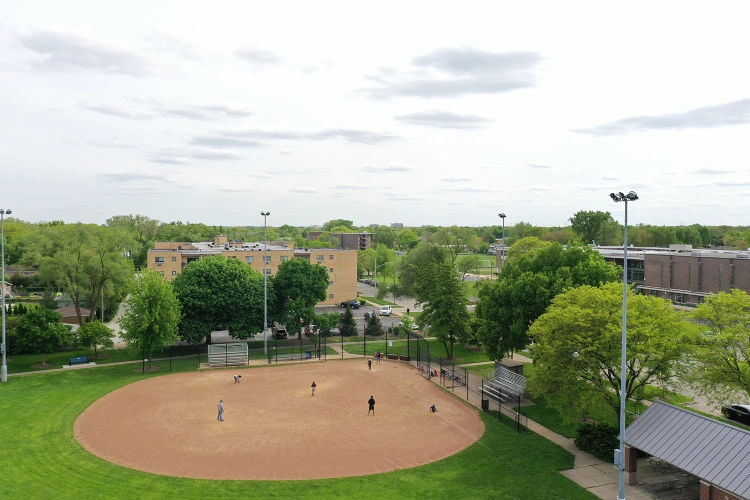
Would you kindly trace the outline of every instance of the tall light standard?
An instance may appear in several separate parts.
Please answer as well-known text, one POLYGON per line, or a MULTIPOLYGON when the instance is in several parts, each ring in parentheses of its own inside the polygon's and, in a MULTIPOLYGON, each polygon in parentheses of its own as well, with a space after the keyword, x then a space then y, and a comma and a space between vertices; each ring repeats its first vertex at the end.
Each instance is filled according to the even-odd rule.
POLYGON ((0 369, 0 382, 7 382, 7 370, 6 347, 6 314, 5 291, 5 276, 4 253, 4 246, 5 242, 4 237, 4 215, 7 214, 9 215, 13 212, 9 209, 0 209, 0 245, 2 249, 1 258, 1 264, 2 270, 0 283, 2 299, 1 298, 2 310, 2 342, 0 345, 0 349, 2 352, 2 365, 0 369))
POLYGON ((499 213, 498 215, 502 220, 502 237, 503 243, 502 241, 501 260, 501 264, 500 269, 502 269, 503 264, 504 264, 505 252, 505 240, 504 227, 504 223, 506 215, 503 213, 499 213))
POLYGON ((267 354, 267 284, 266 258, 267 248, 266 232, 267 224, 267 218, 270 214, 270 211, 262 211, 261 214, 264 218, 264 247, 263 264, 264 286, 264 337, 264 354, 267 354))
POLYGON ((625 435, 625 416, 626 394, 626 360, 627 292, 628 288, 627 279, 627 254, 628 242, 627 238, 628 222, 627 210, 629 201, 636 201, 639 197, 634 191, 630 191, 627 195, 621 192, 617 193, 609 193, 612 200, 616 202, 625 202, 624 240, 623 285, 622 316, 621 351, 620 399, 619 436, 619 456, 615 455, 615 466, 619 469, 618 488, 618 500, 625 500, 624 487, 625 451, 624 439, 625 435))

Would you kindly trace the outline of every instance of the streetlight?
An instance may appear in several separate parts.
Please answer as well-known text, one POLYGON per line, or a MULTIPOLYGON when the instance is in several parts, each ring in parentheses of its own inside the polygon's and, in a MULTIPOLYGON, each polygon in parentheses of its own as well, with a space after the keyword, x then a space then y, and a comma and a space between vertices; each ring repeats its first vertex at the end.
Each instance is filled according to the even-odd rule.
POLYGON ((0 382, 7 382, 7 370, 6 347, 6 315, 5 292, 5 279, 4 246, 5 242, 4 237, 4 215, 6 214, 10 215, 13 212, 9 209, 0 209, 0 245, 2 249, 1 258, 1 265, 2 269, 0 283, 2 299, 1 298, 2 310, 2 342, 0 345, 0 349, 2 353, 2 365, 0 371, 0 382))
POLYGON ((627 291, 628 287, 627 280, 627 250, 628 246, 627 237, 628 222, 627 221, 627 210, 629 201, 635 201, 640 198, 634 191, 630 191, 627 195, 621 192, 617 193, 610 193, 610 196, 614 202, 625 202, 625 208, 624 239, 623 280, 622 319, 621 348, 620 400, 619 437, 619 453, 615 453, 615 465, 618 469, 619 473, 618 486, 618 500, 625 500, 624 487, 625 450, 624 446, 625 426, 626 384, 626 351, 627 291))
POLYGON ((267 218, 270 214, 270 211, 261 211, 261 214, 264 218, 264 251, 263 260, 264 290, 264 330, 263 328, 264 336, 264 354, 267 354, 267 285, 266 258, 267 247, 266 234, 267 222, 267 218))
POLYGON ((502 220, 502 237, 503 243, 502 241, 501 260, 501 264, 500 268, 501 270, 504 263, 505 249, 505 240, 504 227, 504 223, 506 215, 503 213, 499 213, 498 215, 502 220))

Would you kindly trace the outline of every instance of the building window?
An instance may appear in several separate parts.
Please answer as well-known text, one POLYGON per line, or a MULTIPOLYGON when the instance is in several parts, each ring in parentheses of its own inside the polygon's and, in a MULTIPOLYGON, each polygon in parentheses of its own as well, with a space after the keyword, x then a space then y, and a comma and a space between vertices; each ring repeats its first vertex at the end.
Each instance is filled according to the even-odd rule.
POLYGON ((676 293, 675 296, 675 300, 674 298, 675 303, 683 304, 686 302, 686 298, 685 294, 681 293, 676 293))
POLYGON ((330 293, 332 294, 329 294, 329 299, 333 299, 334 298, 334 294, 330 293))
POLYGON ((659 296, 659 292, 656 290, 650 290, 649 292, 650 296, 659 296))
POLYGON ((664 262, 662 259, 660 262, 660 285, 663 289, 664 285, 664 262))
POLYGON ((334 282, 333 281, 329 281, 329 286, 333 286, 334 284, 334 282))
POLYGON ((271 269, 264 269, 265 274, 267 275, 271 275, 271 269))
POLYGON ((669 264, 669 288, 673 288, 673 266, 674 262, 673 259, 670 259, 669 264))
POLYGON ((730 264, 730 270, 729 287, 730 289, 734 288, 734 269, 735 265, 733 264, 734 263, 730 264))
POLYGON ((721 291, 723 283, 723 264, 719 264, 719 291, 721 291))
POLYGON ((164 271, 159 271, 159 274, 162 276, 164 276, 164 271))
POLYGON ((247 264, 251 264, 254 263, 254 256, 245 256, 245 261, 247 264))
POLYGON ((23 274, 23 276, 31 276, 32 274, 32 272, 30 271, 24 271, 23 274))
POLYGON ((334 260, 334 255, 329 255, 329 260, 334 260))
POLYGON ((268 255, 266 256, 264 256, 264 260, 266 263, 270 263, 272 260, 272 256, 268 255))
POLYGON ((237 259, 236 258, 238 257, 234 256, 229 256, 229 258, 237 259))
POLYGON ((280 262, 284 262, 288 261, 289 257, 290 256, 283 255, 281 256, 280 257, 280 262))
POLYGON ((172 262, 176 262, 177 261, 177 257, 176 256, 172 256, 171 259, 172 262))
POLYGON ((177 275, 177 271, 172 270, 174 271, 172 271, 172 276, 176 276, 177 275))
POLYGON ((155 257, 155 263, 160 264, 164 263, 164 257, 155 257))
POLYGON ((334 268, 329 268, 329 273, 333 273, 334 272, 334 268))
POLYGON ((702 291, 702 262, 698 262, 698 270, 697 283, 697 287, 698 291, 702 291))
POLYGON ((316 255, 316 261, 319 262, 323 262, 324 260, 324 255, 316 255))
POLYGON ((688 289, 691 290, 693 289, 691 287, 692 283, 692 262, 691 260, 688 264, 688 289))

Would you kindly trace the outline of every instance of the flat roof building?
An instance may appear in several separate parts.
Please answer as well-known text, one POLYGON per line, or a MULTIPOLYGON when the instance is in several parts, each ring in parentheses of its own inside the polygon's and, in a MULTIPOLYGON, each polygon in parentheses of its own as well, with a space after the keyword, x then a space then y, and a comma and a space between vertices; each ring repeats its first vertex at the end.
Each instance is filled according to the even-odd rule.
MULTIPOLYGON (((263 254, 264 248, 263 242, 255 242, 251 243, 234 241, 230 242, 226 236, 218 236, 211 242, 156 242, 155 247, 148 251, 148 268, 157 271, 169 280, 173 280, 189 263, 207 256, 218 255, 239 259, 249 265, 260 273, 264 272, 263 254)), ((313 264, 323 265, 328 269, 329 277, 328 297, 318 305, 332 305, 357 297, 357 251, 342 249, 295 249, 292 242, 266 242, 266 255, 265 270, 268 275, 274 275, 281 263, 294 258, 304 258, 313 264)))

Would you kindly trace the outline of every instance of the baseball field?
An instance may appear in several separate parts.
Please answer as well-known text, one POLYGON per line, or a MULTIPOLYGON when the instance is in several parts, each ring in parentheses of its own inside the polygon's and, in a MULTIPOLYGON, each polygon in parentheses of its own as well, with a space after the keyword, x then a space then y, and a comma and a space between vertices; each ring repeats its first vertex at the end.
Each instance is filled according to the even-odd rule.
POLYGON ((175 362, 172 374, 142 374, 132 364, 10 377, 0 390, 0 497, 12 499, 61 498, 264 498, 417 498, 585 499, 596 498, 555 471, 572 467, 572 455, 535 434, 517 434, 510 420, 497 420, 497 414, 482 413, 421 376, 408 364, 387 360, 369 370, 362 359, 241 369, 197 371, 193 367, 175 362), (220 398, 225 404, 224 422, 217 421, 216 406, 220 398), (368 415, 367 400, 372 394, 376 400, 376 416, 368 415), (234 384, 233 374, 242 373, 241 383, 234 384), (310 391, 312 381, 318 386, 315 398, 310 391), (437 405, 438 412, 428 412, 431 404, 437 405))

